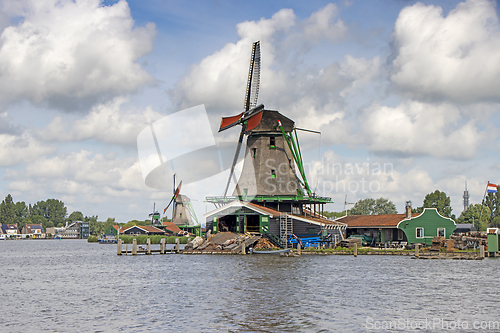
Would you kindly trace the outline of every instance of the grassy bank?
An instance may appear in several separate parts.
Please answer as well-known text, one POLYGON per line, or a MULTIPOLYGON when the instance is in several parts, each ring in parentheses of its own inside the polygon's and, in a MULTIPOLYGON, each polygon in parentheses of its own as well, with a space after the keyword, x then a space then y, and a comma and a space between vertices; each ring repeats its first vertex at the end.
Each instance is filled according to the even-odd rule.
POLYGON ((187 244, 190 240, 194 238, 195 237, 186 237, 170 236, 154 235, 150 236, 146 235, 132 236, 124 235, 120 235, 119 238, 120 239, 126 244, 132 244, 133 240, 133 239, 137 239, 137 244, 146 244, 148 238, 151 239, 151 244, 160 244, 161 239, 166 239, 166 243, 169 244, 174 244, 176 238, 179 238, 180 244, 187 244))

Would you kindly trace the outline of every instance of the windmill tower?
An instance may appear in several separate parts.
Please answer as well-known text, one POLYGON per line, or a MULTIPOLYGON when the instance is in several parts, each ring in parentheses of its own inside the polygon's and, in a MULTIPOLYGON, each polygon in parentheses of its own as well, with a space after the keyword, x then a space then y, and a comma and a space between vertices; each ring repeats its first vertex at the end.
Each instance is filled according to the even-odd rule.
MULTIPOLYGON (((260 77, 260 42, 256 41, 253 45, 243 110, 240 114, 229 117, 223 117, 220 125, 219 132, 224 131, 236 126, 242 126, 228 180, 222 197, 207 197, 207 201, 217 204, 223 204, 228 202, 227 193, 231 182, 235 183, 235 188, 232 194, 233 198, 244 201, 250 201, 279 209, 281 203, 282 207, 289 211, 302 211, 303 204, 322 204, 331 202, 331 198, 323 198, 313 194, 308 184, 305 173, 296 131, 295 122, 277 111, 271 110, 266 110, 263 104, 257 105, 260 77), (244 163, 242 172, 238 181, 234 180, 234 170, 245 137, 247 138, 246 143, 244 163), (296 173, 297 168, 300 178, 296 173)), ((312 205, 308 211, 313 212, 312 205)))

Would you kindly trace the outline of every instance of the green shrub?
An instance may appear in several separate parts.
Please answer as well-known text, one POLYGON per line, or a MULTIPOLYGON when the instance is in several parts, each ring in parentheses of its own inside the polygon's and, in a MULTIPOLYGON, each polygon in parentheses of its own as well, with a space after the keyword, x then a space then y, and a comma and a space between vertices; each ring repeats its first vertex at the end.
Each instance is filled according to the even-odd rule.
POLYGON ((87 240, 89 244, 90 243, 94 243, 98 241, 98 240, 97 236, 93 235, 90 235, 87 240))

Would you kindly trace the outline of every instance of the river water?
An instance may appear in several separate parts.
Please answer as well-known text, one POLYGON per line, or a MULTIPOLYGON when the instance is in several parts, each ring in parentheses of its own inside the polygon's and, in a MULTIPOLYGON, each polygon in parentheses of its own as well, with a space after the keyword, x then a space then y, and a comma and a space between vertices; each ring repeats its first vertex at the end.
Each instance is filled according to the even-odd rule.
POLYGON ((116 256, 116 245, 90 244, 82 240, 25 240, 0 242, 0 314, 0 332, 296 332, 337 332, 400 331, 439 332, 444 330, 461 332, 482 331, 500 332, 500 315, 499 260, 491 258, 480 261, 438 260, 413 260, 408 257, 392 256, 334 256, 304 255, 300 257, 285 257, 258 255, 237 256, 225 255, 160 255, 116 256))

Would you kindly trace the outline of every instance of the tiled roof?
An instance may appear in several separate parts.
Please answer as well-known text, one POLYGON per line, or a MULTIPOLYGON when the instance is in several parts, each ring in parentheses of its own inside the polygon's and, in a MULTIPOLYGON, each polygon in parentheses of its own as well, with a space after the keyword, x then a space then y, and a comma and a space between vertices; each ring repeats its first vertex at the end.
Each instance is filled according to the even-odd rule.
POLYGON ((406 214, 390 214, 386 215, 352 215, 343 217, 335 220, 347 224, 348 228, 357 227, 397 227, 398 223, 406 218, 406 214))
POLYGON ((162 223, 166 228, 168 230, 174 233, 178 233, 178 232, 182 231, 179 227, 172 222, 162 222, 162 223))
POLYGON ((164 233, 164 231, 153 226, 137 226, 137 227, 142 229, 148 232, 149 233, 164 233))

